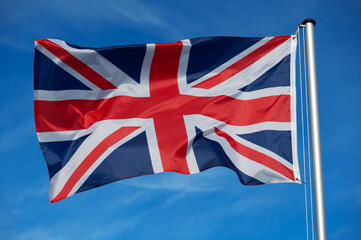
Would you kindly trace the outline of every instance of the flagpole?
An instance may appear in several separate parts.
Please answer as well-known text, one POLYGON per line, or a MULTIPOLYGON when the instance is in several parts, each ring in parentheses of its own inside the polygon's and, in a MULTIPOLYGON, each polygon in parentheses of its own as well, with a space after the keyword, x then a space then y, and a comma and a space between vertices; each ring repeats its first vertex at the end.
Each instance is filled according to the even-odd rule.
POLYGON ((325 218, 324 197, 323 184, 322 163, 321 150, 320 137, 319 116, 318 101, 317 84, 316 67, 315 54, 314 31, 314 27, 316 24, 315 20, 308 18, 303 21, 302 24, 305 28, 306 46, 306 54, 307 64, 308 80, 309 98, 310 118, 311 132, 312 148, 313 170, 315 205, 316 218, 317 240, 326 240, 326 223, 325 218))

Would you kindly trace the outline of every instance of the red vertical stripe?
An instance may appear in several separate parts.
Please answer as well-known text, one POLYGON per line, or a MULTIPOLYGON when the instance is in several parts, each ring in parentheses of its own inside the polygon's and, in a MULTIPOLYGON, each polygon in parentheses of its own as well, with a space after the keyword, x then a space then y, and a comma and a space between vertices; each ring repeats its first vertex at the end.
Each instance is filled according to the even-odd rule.
POLYGON ((156 44, 155 51, 151 67, 149 83, 152 102, 157 110, 153 116, 155 128, 159 149, 164 171, 174 171, 182 173, 189 174, 189 170, 187 165, 186 156, 188 139, 182 114, 177 108, 177 97, 179 97, 179 91, 177 77, 180 57, 182 49, 182 42, 177 42, 172 44, 156 44), (168 102, 168 104, 163 103, 168 102))

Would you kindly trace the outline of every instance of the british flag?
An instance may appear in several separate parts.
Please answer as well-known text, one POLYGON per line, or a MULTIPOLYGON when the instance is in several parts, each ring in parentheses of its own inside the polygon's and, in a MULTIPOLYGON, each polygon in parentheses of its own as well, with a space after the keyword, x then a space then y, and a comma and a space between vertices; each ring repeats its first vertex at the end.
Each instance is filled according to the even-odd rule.
POLYGON ((295 67, 296 41, 292 35, 260 38, 217 37, 194 38, 171 43, 149 44, 98 48, 80 47, 55 39, 35 40, 35 119, 38 138, 48 167, 50 177, 49 202, 56 202, 74 194, 121 179, 169 171, 185 174, 193 174, 217 166, 223 166, 234 170, 243 184, 250 185, 283 182, 300 182, 297 158, 295 67))

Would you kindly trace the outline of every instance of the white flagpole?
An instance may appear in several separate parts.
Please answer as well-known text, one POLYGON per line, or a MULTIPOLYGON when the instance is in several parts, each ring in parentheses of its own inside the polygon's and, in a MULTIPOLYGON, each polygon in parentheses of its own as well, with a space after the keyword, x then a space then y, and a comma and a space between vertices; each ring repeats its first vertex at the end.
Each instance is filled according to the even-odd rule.
POLYGON ((317 240, 326 240, 326 227, 325 214, 324 201, 323 180, 322 167, 321 150, 320 137, 319 116, 318 101, 317 86, 316 67, 315 54, 314 31, 314 27, 316 24, 315 20, 309 18, 304 20, 302 24, 305 28, 306 46, 306 56, 307 62, 308 82, 309 95, 310 117, 311 132, 312 148, 313 170, 315 205, 316 218, 317 240))

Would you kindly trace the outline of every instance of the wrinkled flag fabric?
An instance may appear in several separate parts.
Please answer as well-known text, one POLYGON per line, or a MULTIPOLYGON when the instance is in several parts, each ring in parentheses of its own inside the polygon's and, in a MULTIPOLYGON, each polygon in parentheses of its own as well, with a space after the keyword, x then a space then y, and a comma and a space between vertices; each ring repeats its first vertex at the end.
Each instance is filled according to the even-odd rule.
POLYGON ((193 174, 217 166, 223 166, 233 170, 244 185, 300 181, 297 157, 295 68, 296 40, 292 35, 260 38, 218 37, 194 38, 171 43, 135 45, 97 48, 81 47, 54 39, 35 40, 35 65, 34 74, 35 118, 37 134, 48 168, 50 179, 49 202, 56 202, 74 194, 121 179, 169 171, 185 174, 193 174))

